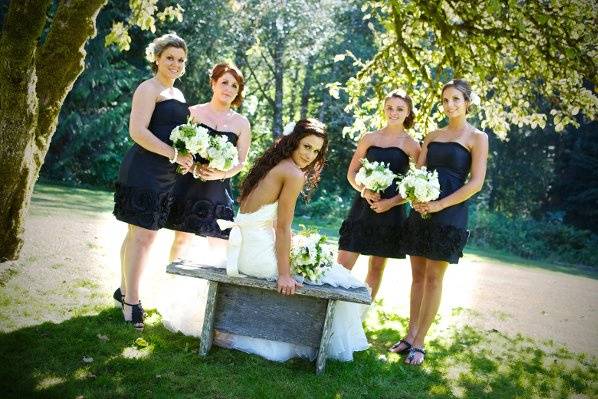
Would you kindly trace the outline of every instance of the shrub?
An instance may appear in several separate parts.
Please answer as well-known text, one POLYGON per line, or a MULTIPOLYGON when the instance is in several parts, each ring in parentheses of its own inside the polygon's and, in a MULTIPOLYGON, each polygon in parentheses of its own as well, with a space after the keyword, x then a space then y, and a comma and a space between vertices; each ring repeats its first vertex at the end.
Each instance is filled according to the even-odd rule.
POLYGON ((482 210, 471 212, 469 225, 471 233, 469 243, 482 247, 489 247, 505 251, 525 258, 586 265, 598 268, 598 235, 594 234, 587 230, 582 230, 562 223, 558 221, 539 221, 528 218, 510 218, 500 214, 482 210))

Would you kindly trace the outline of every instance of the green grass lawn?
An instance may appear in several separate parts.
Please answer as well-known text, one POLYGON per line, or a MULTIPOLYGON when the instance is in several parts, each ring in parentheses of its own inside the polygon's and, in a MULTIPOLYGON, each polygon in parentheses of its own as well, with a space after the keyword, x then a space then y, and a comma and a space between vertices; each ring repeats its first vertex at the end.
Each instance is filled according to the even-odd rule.
POLYGON ((391 314, 379 312, 371 316, 367 326, 368 338, 372 345, 369 350, 357 354, 351 363, 328 361, 325 375, 315 376, 313 363, 297 359, 282 363, 274 363, 256 356, 214 347, 206 358, 197 356, 198 339, 168 332, 160 323, 159 314, 152 313, 144 333, 138 333, 122 324, 120 310, 107 308, 94 315, 74 317, 59 324, 47 323, 0 335, 0 355, 3 360, 0 369, 2 397, 89 398, 137 397, 268 398, 485 398, 569 397, 572 393, 596 398, 597 365, 583 355, 577 355, 548 343, 540 344, 522 336, 508 337, 494 331, 479 331, 467 326, 455 327, 442 337, 428 343, 429 356, 423 368, 404 365, 400 356, 386 353, 386 348, 401 337, 405 330, 406 320, 391 314), (135 342, 141 336, 145 342, 135 342))
MULTIPOLYGON (((353 362, 347 363, 329 360, 324 374, 316 377, 313 363, 299 358, 280 364, 237 351, 214 347, 207 357, 198 357, 199 339, 171 333, 162 326, 160 315, 151 309, 145 330, 141 333, 124 324, 120 310, 104 304, 91 306, 82 303, 74 308, 64 309, 63 321, 55 323, 45 321, 44 313, 57 310, 42 306, 47 297, 23 285, 14 285, 15 276, 27 270, 9 267, 0 269, 0 315, 18 314, 37 322, 3 329, 0 338, 0 398, 274 398, 490 398, 593 398, 598 397, 598 364, 595 358, 571 352, 561 345, 550 342, 542 342, 520 335, 510 336, 496 330, 481 330, 463 322, 451 323, 447 330, 433 332, 426 346, 428 354, 423 368, 405 365, 401 356, 387 352, 387 348, 406 334, 407 321, 379 303, 371 311, 365 325, 371 348, 357 354, 353 362)), ((48 215, 63 211, 73 216, 88 216, 111 211, 111 194, 100 191, 72 189, 49 185, 37 185, 31 215, 48 215)), ((88 290, 91 297, 105 295, 92 280, 77 279, 71 290, 88 290)), ((324 226, 323 232, 333 237, 333 226, 324 226)), ((315 224, 313 220, 299 220, 298 223, 315 224)), ((489 254, 472 252, 470 256, 485 256, 489 254)), ((526 268, 540 265, 523 263, 526 268)))

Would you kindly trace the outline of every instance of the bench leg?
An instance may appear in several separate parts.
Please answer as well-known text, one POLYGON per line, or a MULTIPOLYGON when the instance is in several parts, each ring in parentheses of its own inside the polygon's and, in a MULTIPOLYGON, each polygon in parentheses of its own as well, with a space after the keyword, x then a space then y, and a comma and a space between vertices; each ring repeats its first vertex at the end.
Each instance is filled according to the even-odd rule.
POLYGON ((212 345, 213 339, 214 321, 216 298, 218 287, 218 282, 213 281, 209 281, 209 286, 202 331, 200 339, 199 351, 199 355, 204 356, 208 353, 212 345))
POLYGON ((328 344, 331 336, 332 330, 332 322, 334 315, 334 309, 336 304, 336 300, 329 300, 328 302, 324 324, 322 332, 322 336, 316 360, 316 374, 320 374, 324 371, 326 360, 328 344))

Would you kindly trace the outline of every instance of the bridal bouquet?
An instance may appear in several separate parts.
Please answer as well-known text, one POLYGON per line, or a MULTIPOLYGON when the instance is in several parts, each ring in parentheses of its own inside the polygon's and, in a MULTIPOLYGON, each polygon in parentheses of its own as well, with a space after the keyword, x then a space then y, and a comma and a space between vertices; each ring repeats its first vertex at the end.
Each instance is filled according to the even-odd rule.
POLYGON ((389 168, 384 162, 375 161, 371 162, 364 158, 361 160, 362 166, 358 171, 355 177, 357 183, 372 191, 379 192, 384 190, 389 187, 397 176, 389 168))
POLYGON ((237 149, 228 139, 225 135, 218 135, 216 136, 211 136, 209 140, 209 145, 201 151, 198 154, 207 161, 209 167, 223 171, 227 171, 238 165, 238 153, 237 149))
POLYGON ((322 275, 328 268, 332 266, 333 258, 333 254, 329 247, 325 246, 326 237, 321 235, 317 231, 304 229, 292 237, 290 256, 291 270, 293 274, 301 276, 313 282, 317 282, 322 275))
MULTIPOLYGON (((437 171, 432 172, 428 172, 425 166, 418 168, 411 165, 410 169, 399 183, 398 186, 398 190, 401 196, 402 197, 411 203, 416 202, 427 202, 432 201, 438 198, 440 194, 440 186, 437 171)), ((426 214, 421 217, 425 219, 430 218, 430 214, 426 214)))
MULTIPOLYGON (((188 154, 195 155, 205 150, 209 146, 211 137, 209 134, 207 129, 198 125, 188 122, 178 126, 173 129, 170 135, 170 139, 173 143, 173 147, 177 150, 179 154, 185 155, 188 154)), ((182 173, 182 169, 179 165, 177 169, 178 173, 182 173)))

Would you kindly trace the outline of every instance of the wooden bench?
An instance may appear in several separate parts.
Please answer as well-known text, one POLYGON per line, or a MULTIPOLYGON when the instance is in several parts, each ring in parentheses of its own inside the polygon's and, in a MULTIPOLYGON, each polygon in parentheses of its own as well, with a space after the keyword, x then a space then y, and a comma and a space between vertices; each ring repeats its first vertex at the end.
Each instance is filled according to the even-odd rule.
POLYGON ((331 327, 336 301, 344 301, 365 304, 371 304, 371 296, 365 287, 347 289, 326 285, 318 286, 305 284, 292 296, 281 295, 276 290, 276 282, 252 277, 231 277, 227 275, 225 269, 210 267, 188 262, 174 262, 167 266, 168 273, 209 280, 208 296, 200 342, 199 354, 205 357, 211 348, 215 329, 228 333, 289 343, 307 345, 317 349, 316 374, 322 373, 325 367, 327 346, 330 339, 331 327))

